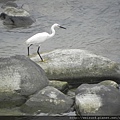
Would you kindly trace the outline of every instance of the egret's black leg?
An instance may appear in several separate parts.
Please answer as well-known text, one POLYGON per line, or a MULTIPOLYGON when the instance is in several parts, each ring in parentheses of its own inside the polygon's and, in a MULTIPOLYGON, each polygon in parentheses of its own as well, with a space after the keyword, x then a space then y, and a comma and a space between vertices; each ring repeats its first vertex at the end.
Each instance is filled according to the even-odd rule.
POLYGON ((33 45, 32 44, 28 46, 28 57, 29 55, 29 47, 33 45))
POLYGON ((31 46, 28 46, 28 57, 29 55, 29 47, 31 46))
POLYGON ((37 52, 42 62, 43 62, 43 60, 41 56, 39 51, 40 47, 39 45, 37 52))

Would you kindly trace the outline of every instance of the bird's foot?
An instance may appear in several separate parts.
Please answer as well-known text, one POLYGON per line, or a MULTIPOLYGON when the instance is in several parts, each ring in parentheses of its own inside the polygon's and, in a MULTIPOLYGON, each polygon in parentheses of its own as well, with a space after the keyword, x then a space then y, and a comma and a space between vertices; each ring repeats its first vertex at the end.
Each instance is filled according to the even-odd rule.
POLYGON ((46 63, 47 63, 47 60, 42 60, 39 62, 46 63))
POLYGON ((44 60, 39 61, 42 62, 44 62, 44 60))

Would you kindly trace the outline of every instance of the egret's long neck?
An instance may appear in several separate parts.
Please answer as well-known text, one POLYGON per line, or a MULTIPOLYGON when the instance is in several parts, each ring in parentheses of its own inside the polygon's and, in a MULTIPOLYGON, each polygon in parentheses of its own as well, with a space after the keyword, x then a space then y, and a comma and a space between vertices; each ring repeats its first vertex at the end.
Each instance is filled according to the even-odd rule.
POLYGON ((53 27, 52 25, 51 29, 52 33, 48 36, 53 37, 55 34, 54 25, 53 27))

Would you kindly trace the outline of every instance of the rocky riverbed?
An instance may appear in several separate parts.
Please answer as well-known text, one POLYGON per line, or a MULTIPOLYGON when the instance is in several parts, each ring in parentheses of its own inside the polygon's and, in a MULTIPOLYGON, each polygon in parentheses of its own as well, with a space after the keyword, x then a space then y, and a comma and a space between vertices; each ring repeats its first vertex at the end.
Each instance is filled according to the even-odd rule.
POLYGON ((45 62, 41 62, 39 57, 36 55, 28 57, 20 55, 8 57, 9 58, 0 58, 0 107, 1 115, 34 115, 39 116, 43 115, 51 116, 55 115, 60 116, 69 116, 74 115, 72 116, 101 115, 119 115, 120 113, 120 98, 120 92, 119 88, 120 80, 119 64, 107 58, 91 53, 91 52, 78 49, 59 49, 47 53, 41 54, 45 62))

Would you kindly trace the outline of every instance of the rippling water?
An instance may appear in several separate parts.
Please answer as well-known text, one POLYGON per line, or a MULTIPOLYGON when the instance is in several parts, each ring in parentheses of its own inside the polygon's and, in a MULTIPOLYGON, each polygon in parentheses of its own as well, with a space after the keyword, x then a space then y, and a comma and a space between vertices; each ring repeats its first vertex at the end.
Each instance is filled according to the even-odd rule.
MULTIPOLYGON (((9 28, 3 25, 1 20, 0 23, 0 57, 12 56, 17 54, 22 55, 27 55, 27 49, 25 43, 26 40, 30 37, 36 33, 45 31, 47 32, 51 32, 50 29, 51 25, 55 23, 59 23, 67 28, 66 30, 60 29, 56 29, 56 35, 51 39, 44 42, 41 46, 41 52, 45 52, 60 48, 64 49, 69 48, 75 48, 88 50, 93 52, 94 53, 107 57, 115 61, 120 62, 120 56, 119 58, 120 52, 120 0, 50 0, 15 0, 16 3, 29 11, 32 16, 36 19, 35 23, 28 27, 14 28, 9 28)), ((30 53, 32 54, 36 53, 37 47, 38 46, 31 46, 30 53)), ((0 7, 3 3, 3 0, 0 1, 0 7)), ((1 7, 0 11, 2 11, 1 7)))

